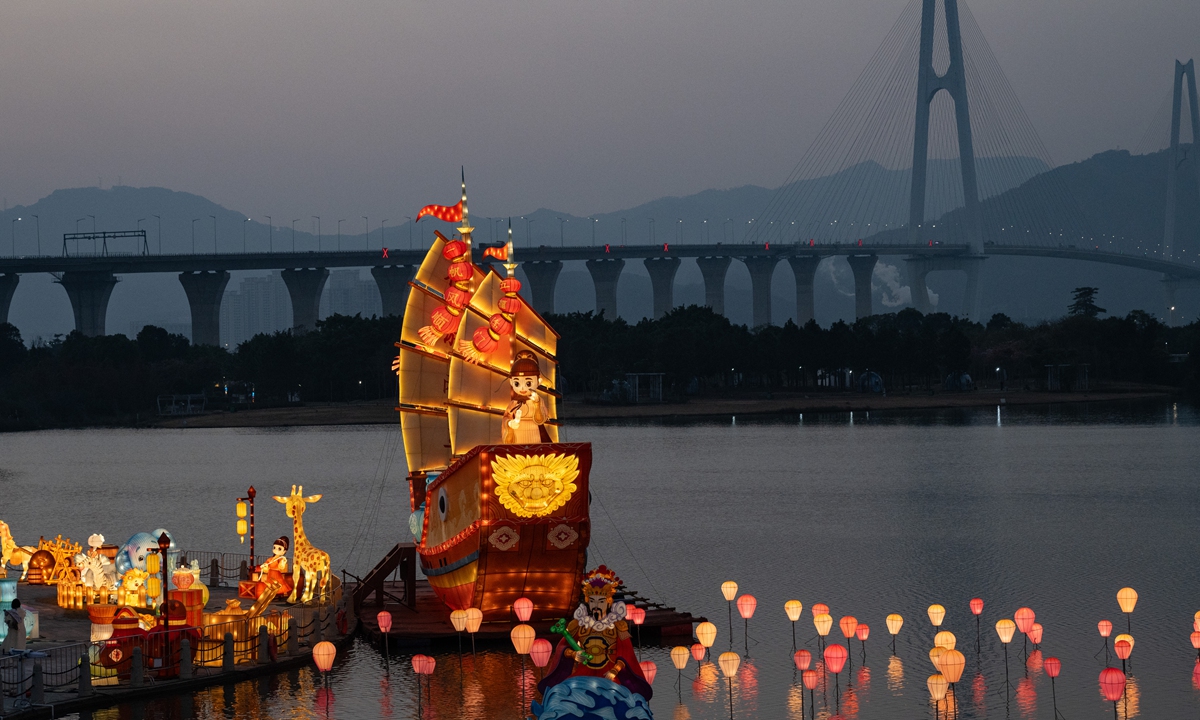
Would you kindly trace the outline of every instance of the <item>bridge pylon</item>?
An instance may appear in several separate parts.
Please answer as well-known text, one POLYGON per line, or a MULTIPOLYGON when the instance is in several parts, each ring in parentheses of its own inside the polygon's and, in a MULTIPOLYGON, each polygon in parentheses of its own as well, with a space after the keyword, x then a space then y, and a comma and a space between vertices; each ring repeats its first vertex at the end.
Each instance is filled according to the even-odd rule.
MULTIPOLYGON (((949 57, 949 64, 944 74, 939 75, 933 65, 936 6, 938 0, 922 0, 922 10, 918 64, 918 79, 908 233, 910 245, 922 244, 921 229, 925 221, 930 114, 931 103, 938 92, 945 91, 953 99, 966 223, 966 242, 972 255, 982 257, 984 252, 981 212, 972 134, 957 0, 942 0, 945 16, 949 57)), ((979 320, 981 262, 973 262, 942 264, 918 263, 917 268, 909 262, 909 276, 920 280, 911 284, 915 308, 923 312, 931 311, 924 280, 928 272, 935 270, 960 270, 967 273, 967 296, 964 305, 971 320, 979 320)))
POLYGON ((1163 255, 1168 260, 1173 260, 1177 196, 1177 176, 1179 167, 1187 158, 1187 151, 1180 148, 1182 97, 1185 78, 1187 82, 1192 133, 1192 166, 1196 174, 1198 186, 1200 186, 1200 158, 1195 156, 1200 142, 1200 107, 1198 103, 1194 60, 1190 59, 1186 64, 1176 60, 1174 72, 1172 114, 1168 156, 1164 233, 1163 242, 1163 255))

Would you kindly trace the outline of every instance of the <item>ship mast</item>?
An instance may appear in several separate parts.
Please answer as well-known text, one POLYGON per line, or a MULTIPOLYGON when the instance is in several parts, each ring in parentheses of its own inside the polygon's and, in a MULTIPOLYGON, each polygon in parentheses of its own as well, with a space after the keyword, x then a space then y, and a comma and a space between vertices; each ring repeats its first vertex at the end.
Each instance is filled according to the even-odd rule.
POLYGON ((460 168, 461 174, 461 185, 462 225, 457 228, 468 248, 468 261, 474 262, 471 256, 472 238, 472 233, 474 229, 470 224, 465 183, 465 168, 460 168))

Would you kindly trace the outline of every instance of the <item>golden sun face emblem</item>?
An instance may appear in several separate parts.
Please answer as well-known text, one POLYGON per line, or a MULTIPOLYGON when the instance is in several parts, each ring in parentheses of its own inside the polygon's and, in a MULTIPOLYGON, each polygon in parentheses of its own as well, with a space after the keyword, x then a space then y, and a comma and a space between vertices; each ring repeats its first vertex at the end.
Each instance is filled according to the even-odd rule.
POLYGON ((492 462, 492 473, 495 486, 494 492, 504 507, 520 517, 540 517, 548 515, 560 508, 568 501, 577 488, 573 481, 579 476, 578 457, 558 454, 532 456, 516 455, 495 458, 492 462))

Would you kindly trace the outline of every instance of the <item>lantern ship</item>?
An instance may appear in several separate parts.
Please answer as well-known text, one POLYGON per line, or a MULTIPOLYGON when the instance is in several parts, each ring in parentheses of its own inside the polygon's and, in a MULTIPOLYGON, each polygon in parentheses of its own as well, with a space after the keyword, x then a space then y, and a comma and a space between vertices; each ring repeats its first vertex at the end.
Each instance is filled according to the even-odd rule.
POLYGON ((461 202, 455 206, 426 206, 419 214, 461 224, 456 239, 438 233, 411 283, 395 365, 399 378, 399 415, 407 463, 412 515, 408 518, 421 568, 437 596, 452 610, 480 609, 485 621, 509 620, 514 601, 522 597, 532 599, 537 620, 568 616, 576 605, 590 536, 589 500, 590 444, 559 442, 557 334, 520 294, 509 226, 509 243, 484 249, 480 264, 472 260, 472 237, 464 179, 461 202))

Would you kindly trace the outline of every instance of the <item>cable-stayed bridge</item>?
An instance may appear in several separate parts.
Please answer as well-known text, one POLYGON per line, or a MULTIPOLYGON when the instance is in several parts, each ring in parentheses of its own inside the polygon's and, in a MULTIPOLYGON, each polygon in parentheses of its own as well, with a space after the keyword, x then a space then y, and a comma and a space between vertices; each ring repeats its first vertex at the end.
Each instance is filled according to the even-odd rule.
MULTIPOLYGON (((594 284, 597 308, 615 317, 619 280, 627 261, 641 260, 650 276, 656 318, 673 308, 674 279, 683 259, 695 260, 704 279, 706 304, 723 312, 726 274, 733 260, 744 263, 750 273, 754 326, 771 322, 771 279, 778 264, 786 260, 796 276, 796 320, 802 323, 813 317, 813 286, 818 265, 830 257, 845 256, 854 275, 857 316, 872 314, 872 277, 879 256, 903 257, 915 307, 931 310, 925 277, 937 271, 966 273, 966 314, 979 320, 979 292, 988 257, 1011 255, 1091 261, 1132 267, 1162 274, 1166 308, 1172 308, 1177 290, 1200 287, 1199 228, 1178 221, 1184 210, 1200 208, 1200 163, 1194 155, 1199 118, 1193 61, 1176 63, 1173 87, 1150 123, 1141 149, 1163 150, 1161 168, 1152 178, 1129 178, 1130 182, 1162 183, 1162 230, 1144 228, 1119 238, 1082 207, 1076 191, 1044 147, 965 3, 960 0, 911 0, 839 106, 766 207, 732 243, 668 243, 522 248, 517 251, 536 309, 553 312, 555 287, 564 262, 585 262, 594 284), (1185 121, 1191 129, 1192 143, 1183 142, 1185 121)), ((218 344, 220 304, 230 271, 281 269, 292 303, 294 328, 312 328, 329 267, 370 267, 388 315, 402 311, 409 281, 422 253, 399 251, 228 253, 201 255, 151 255, 144 243, 141 255, 68 255, 65 241, 63 257, 0 257, 0 322, 4 322, 21 273, 53 272, 70 297, 77 329, 88 335, 104 334, 108 300, 120 274, 178 272, 191 308, 194 343, 218 344)), ((103 239, 106 233, 84 234, 75 239, 103 239)))

